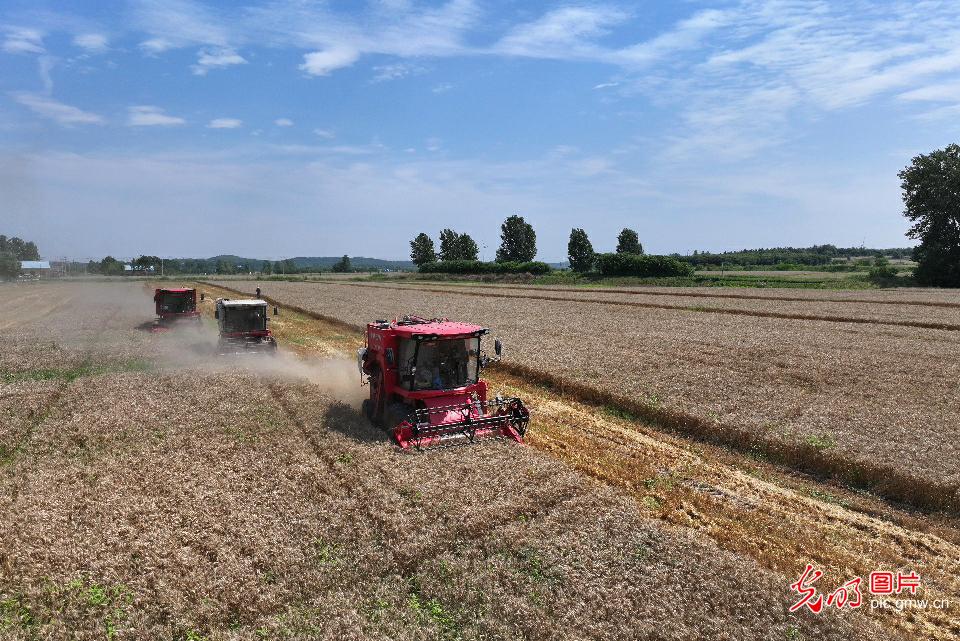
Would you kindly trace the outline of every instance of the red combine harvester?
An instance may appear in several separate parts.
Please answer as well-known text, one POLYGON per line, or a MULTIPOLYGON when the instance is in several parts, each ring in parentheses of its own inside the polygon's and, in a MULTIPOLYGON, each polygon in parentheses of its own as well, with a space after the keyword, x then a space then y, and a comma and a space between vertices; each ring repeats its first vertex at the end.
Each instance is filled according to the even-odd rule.
MULTIPOLYGON (((519 398, 497 398, 487 401, 487 383, 480 378, 480 370, 490 361, 480 350, 480 339, 490 331, 480 326, 441 319, 424 319, 413 315, 391 323, 381 319, 367 325, 366 348, 358 349, 358 363, 362 376, 367 376, 370 386, 370 398, 364 401, 364 412, 373 423, 389 430, 399 446, 406 449, 414 445, 417 449, 493 437, 505 437, 521 443, 529 421, 529 412, 519 398)), ((498 338, 495 343, 496 359, 500 358, 502 347, 498 338)))
POLYGON ((200 312, 197 308, 197 294, 195 289, 189 288, 156 288, 154 296, 156 319, 152 331, 166 331, 175 323, 182 320, 190 320, 198 324, 202 321, 200 312))

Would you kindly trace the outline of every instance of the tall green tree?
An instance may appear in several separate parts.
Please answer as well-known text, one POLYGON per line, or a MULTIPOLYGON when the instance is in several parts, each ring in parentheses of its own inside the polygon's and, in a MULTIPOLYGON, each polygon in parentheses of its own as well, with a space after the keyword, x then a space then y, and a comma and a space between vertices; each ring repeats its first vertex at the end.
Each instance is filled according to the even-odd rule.
POLYGON ((230 262, 225 259, 221 259, 217 262, 216 271, 217 274, 234 274, 236 271, 236 266, 230 262))
POLYGON ((441 261, 448 261, 457 260, 457 243, 459 238, 459 234, 453 230, 448 228, 442 230, 440 234, 440 246, 438 256, 441 261))
POLYGON ((21 252, 18 257, 21 260, 36 261, 41 259, 36 244, 31 241, 25 243, 21 252))
POLYGON ((100 273, 106 275, 124 275, 124 264, 111 256, 106 256, 100 263, 100 273))
POLYGON ((475 241, 467 234, 460 234, 451 229, 443 229, 440 235, 440 243, 439 260, 444 261, 477 260, 479 252, 479 249, 475 241))
POLYGON ((637 232, 625 227, 618 236, 618 241, 616 253, 631 254, 644 254, 643 249, 638 237, 637 232))
POLYGON ((0 235, 0 253, 9 253, 15 258, 21 261, 33 261, 40 260, 38 249, 35 243, 26 241, 18 237, 13 237, 9 238, 4 235, 0 235))
POLYGON ((141 256, 132 261, 132 265, 144 269, 154 268, 157 273, 159 273, 161 266, 161 259, 156 256, 141 255, 141 256))
POLYGON ((908 237, 920 240, 919 245, 914 250, 914 259, 918 263, 914 273, 915 278, 920 284, 949 287, 960 287, 960 146, 952 144, 942 149, 914 157, 909 165, 898 173, 903 191, 904 214, 913 224, 907 233, 908 237))
POLYGON ((341 273, 349 272, 352 270, 351 265, 350 259, 348 255, 344 255, 338 262, 333 265, 332 269, 334 272, 341 273))
POLYGON ((501 227, 501 245, 496 254, 496 262, 530 262, 536 257, 536 235, 532 226, 524 220, 523 216, 513 215, 505 220, 501 227))
POLYGON ((418 267, 424 264, 435 262, 437 259, 434 242, 426 233, 420 233, 410 242, 411 250, 410 256, 413 263, 418 267))
POLYGON ((478 260, 479 249, 477 244, 468 234, 464 233, 459 235, 455 243, 455 252, 457 256, 457 260, 474 261, 478 260))
POLYGON ((4 251, 5 252, 0 252, 0 278, 7 279, 11 279, 17 277, 20 272, 20 262, 12 253, 4 251))
POLYGON ((581 273, 588 272, 592 269, 595 258, 595 252, 586 232, 582 229, 578 228, 574 228, 571 232, 568 244, 568 259, 572 270, 581 273))
POLYGON ((261 266, 261 273, 265 275, 271 275, 273 271, 271 261, 265 260, 261 266))

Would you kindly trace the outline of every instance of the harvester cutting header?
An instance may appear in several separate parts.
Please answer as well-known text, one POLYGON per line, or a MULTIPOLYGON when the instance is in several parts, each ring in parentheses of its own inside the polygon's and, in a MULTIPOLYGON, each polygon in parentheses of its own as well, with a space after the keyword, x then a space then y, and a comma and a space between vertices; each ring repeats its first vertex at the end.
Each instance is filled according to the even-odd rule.
MULTIPOLYGON (((504 437, 521 443, 529 421, 529 413, 520 399, 496 397, 493 401, 487 401, 487 383, 480 378, 480 370, 490 361, 480 350, 481 337, 490 333, 485 327, 442 319, 425 319, 414 315, 392 322, 380 320, 367 324, 366 347, 358 350, 358 364, 362 373, 370 383, 370 398, 364 401, 364 411, 373 423, 386 428, 402 448, 421 448, 491 437, 504 437)), ((502 346, 499 339, 495 342, 496 359, 501 356, 502 346)))

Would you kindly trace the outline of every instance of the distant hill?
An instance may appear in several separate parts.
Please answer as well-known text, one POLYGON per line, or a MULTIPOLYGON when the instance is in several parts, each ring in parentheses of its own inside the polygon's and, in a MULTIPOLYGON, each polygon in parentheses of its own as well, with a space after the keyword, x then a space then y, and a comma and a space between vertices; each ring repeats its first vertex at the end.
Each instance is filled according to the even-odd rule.
MULTIPOLYGON (((351 264, 354 268, 358 267, 376 269, 407 270, 411 270, 415 269, 414 264, 410 261, 401 261, 364 257, 354 257, 350 257, 351 264)), ((296 257, 291 259, 298 268, 317 268, 329 270, 335 264, 343 257, 296 257)))
MULTIPOLYGON (((414 270, 415 268, 411 261, 388 260, 368 257, 354 257, 350 256, 351 266, 355 268, 378 270, 414 270)), ((313 269, 329 271, 342 257, 337 255, 328 257, 294 257, 290 259, 299 270, 306 270, 313 269)), ((241 265, 252 271, 260 271, 266 261, 262 259, 249 258, 233 255, 218 255, 205 260, 214 265, 223 260, 234 265, 241 265)))

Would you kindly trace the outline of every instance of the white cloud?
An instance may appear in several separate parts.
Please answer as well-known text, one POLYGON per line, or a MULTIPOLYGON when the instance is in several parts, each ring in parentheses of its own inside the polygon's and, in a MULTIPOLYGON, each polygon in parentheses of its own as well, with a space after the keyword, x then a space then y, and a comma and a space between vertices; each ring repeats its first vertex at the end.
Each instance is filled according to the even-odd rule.
POLYGON ((607 158, 596 156, 581 159, 571 164, 571 171, 577 175, 589 177, 595 176, 609 172, 613 169, 613 163, 607 158))
POLYGON ((9 27, 4 30, 4 39, 0 47, 4 52, 17 54, 22 53, 44 53, 45 51, 43 44, 43 33, 35 29, 14 27, 9 27))
POLYGON ((228 35, 232 28, 227 17, 214 14, 205 6, 189 0, 132 0, 130 10, 133 26, 148 34, 149 38, 140 44, 141 48, 151 53, 159 53, 169 49, 191 46, 206 46, 220 48, 231 46, 228 35))
POLYGON ((38 72, 44 87, 44 92, 48 95, 52 93, 53 87, 53 80, 51 75, 51 71, 55 63, 55 59, 49 56, 43 55, 38 57, 38 72))
POLYGON ((400 79, 412 75, 418 75, 423 73, 427 70, 423 67, 406 63, 396 63, 392 64, 374 66, 374 75, 371 82, 382 82, 400 79))
POLYGON ((262 46, 306 50, 300 69, 310 75, 322 76, 352 65, 364 54, 382 54, 402 57, 452 55, 467 51, 461 39, 467 29, 477 23, 480 12, 474 0, 449 0, 438 7, 422 7, 415 3, 398 3, 389 8, 382 5, 370 5, 368 10, 359 14, 333 10, 324 2, 275 3, 265 2, 230 11, 219 11, 191 0, 132 0, 133 25, 148 36, 139 44, 144 53, 155 55, 170 49, 192 47, 235 50, 244 46, 262 46))
POLYGON ((431 137, 426 140, 426 150, 433 152, 440 151, 442 148, 442 140, 437 137, 431 137))
POLYGON ((313 130, 314 134, 322 138, 327 139, 331 139, 335 137, 335 133, 331 131, 326 129, 317 128, 313 130))
POLYGON ((874 3, 864 1, 799 3, 776 0, 740 0, 721 9, 701 11, 648 41, 619 50, 610 60, 624 69, 621 97, 644 94, 659 108, 672 110, 678 117, 658 145, 670 160, 688 162, 707 155, 729 160, 756 157, 762 150, 785 145, 803 135, 808 125, 829 113, 875 102, 899 94, 905 100, 918 100, 921 94, 911 93, 914 89, 943 80, 960 70, 960 5, 953 3, 874 3), (634 72, 641 68, 648 70, 641 75, 634 72))
POLYGON ((155 55, 171 49, 176 46, 171 42, 162 38, 152 38, 140 43, 139 46, 145 53, 155 55))
POLYGON ((748 20, 748 16, 739 16, 733 11, 724 11, 711 9, 702 11, 685 20, 680 21, 670 29, 648 41, 626 47, 616 52, 612 57, 614 61, 627 66, 646 65, 660 60, 669 59, 672 54, 698 48, 702 43, 704 38, 723 27, 733 24, 739 24, 748 20))
POLYGON ((175 126, 184 124, 186 122, 183 118, 167 115, 162 108, 156 106, 144 105, 132 106, 128 108, 128 126, 175 126))
POLYGON ((207 126, 208 128, 219 129, 234 129, 242 126, 242 120, 234 118, 218 118, 210 121, 207 126))
POLYGON ((15 101, 25 106, 35 113, 65 126, 80 124, 102 124, 105 120, 97 114, 84 111, 76 107, 58 102, 48 97, 26 92, 15 92, 10 95, 15 101))
POLYGON ((903 100, 912 101, 926 101, 937 102, 941 101, 956 102, 960 102, 960 83, 952 82, 946 82, 944 83, 925 86, 900 94, 899 98, 903 100))
POLYGON ((289 127, 294 125, 294 123, 291 119, 287 118, 279 118, 274 120, 274 124, 279 127, 289 127))
POLYGON ((73 40, 74 44, 90 53, 100 53, 105 52, 108 48, 108 38, 102 34, 96 33, 85 33, 76 35, 73 40))
POLYGON ((627 13, 617 8, 598 6, 581 6, 554 9, 536 20, 513 28, 493 47, 496 52, 513 55, 551 58, 594 57, 598 55, 600 49, 591 42, 594 38, 606 34, 612 26, 625 21, 628 17, 627 13))
POLYGON ((344 47, 338 47, 325 50, 308 53, 303 56, 304 62, 298 67, 309 75, 318 76, 328 75, 333 71, 342 68, 351 66, 359 57, 359 52, 355 49, 344 47))
POLYGON ((246 64, 247 60, 231 48, 223 48, 214 50, 204 50, 199 53, 197 64, 192 66, 193 73, 196 75, 205 75, 210 69, 217 68, 222 68, 235 65, 246 64))
POLYGON ((432 87, 431 91, 436 94, 440 94, 445 93, 453 89, 454 85, 450 83, 442 83, 432 87))

